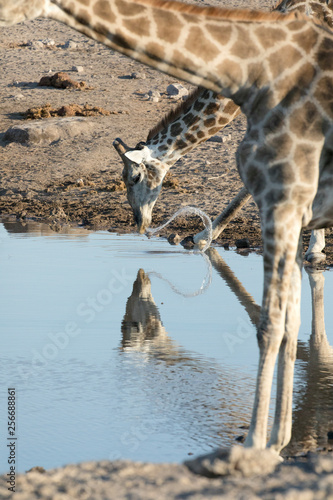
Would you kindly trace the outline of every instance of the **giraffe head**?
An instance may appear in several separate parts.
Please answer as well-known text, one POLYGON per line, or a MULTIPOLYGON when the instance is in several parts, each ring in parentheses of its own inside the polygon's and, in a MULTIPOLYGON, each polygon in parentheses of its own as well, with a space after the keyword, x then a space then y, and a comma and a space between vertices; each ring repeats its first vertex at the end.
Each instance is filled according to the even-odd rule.
POLYGON ((136 224, 140 233, 144 233, 151 223, 152 215, 152 211, 161 190, 163 180, 168 168, 160 161, 152 157, 149 148, 143 143, 139 143, 134 149, 128 148, 121 139, 117 138, 113 144, 124 164, 122 175, 126 188, 128 201, 131 206, 136 224))
POLYGON ((301 12, 310 17, 317 19, 326 25, 330 28, 333 28, 333 0, 305 0, 301 1, 297 0, 281 0, 274 9, 283 12, 290 12, 294 11, 301 12))

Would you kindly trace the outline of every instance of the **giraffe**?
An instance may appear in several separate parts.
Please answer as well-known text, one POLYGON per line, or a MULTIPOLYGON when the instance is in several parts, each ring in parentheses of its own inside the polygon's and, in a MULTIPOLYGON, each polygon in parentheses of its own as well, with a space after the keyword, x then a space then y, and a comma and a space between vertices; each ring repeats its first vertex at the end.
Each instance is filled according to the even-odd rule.
MULTIPOLYGON (((177 160, 213 135, 232 121, 240 112, 240 108, 231 100, 211 91, 198 88, 189 97, 186 101, 170 112, 154 127, 149 131, 146 142, 139 142, 135 149, 128 148, 124 142, 118 138, 113 143, 124 164, 123 177, 126 187, 128 200, 133 211, 134 218, 138 226, 139 232, 144 233, 151 222, 153 209, 161 190, 164 178, 169 169, 175 164, 177 160)), ((285 12, 295 11, 302 12, 311 17, 321 20, 330 30, 333 26, 333 6, 324 0, 313 1, 283 0, 276 5, 274 10, 285 12)), ((226 208, 212 223, 213 231, 213 239, 218 238, 228 224, 248 201, 251 197, 246 188, 242 188, 226 208)), ((305 258, 314 265, 324 261, 326 257, 322 252, 325 245, 325 230, 312 230, 309 246, 305 258)), ((200 247, 205 246, 207 239, 207 230, 205 229, 193 237, 194 242, 200 247)))
MULTIPOLYGON (((115 148, 124 164, 122 176, 126 186, 127 197, 140 233, 144 233, 151 222, 153 209, 162 189, 164 179, 167 173, 177 160, 218 131, 229 123, 240 113, 240 108, 230 100, 210 91, 199 89, 193 92, 188 99, 165 116, 148 134, 146 142, 139 142, 134 149, 130 148, 118 137, 113 143, 115 148), (205 126, 208 121, 211 127, 205 126)), ((211 239, 217 239, 228 224, 248 201, 252 197, 244 186, 228 205, 212 223, 213 234, 211 239)), ((325 229, 312 230, 308 249, 304 257, 314 265, 318 264, 324 261, 326 257, 322 251, 325 246, 325 229)), ((198 247, 203 247, 207 241, 207 228, 192 237, 194 242, 198 247)))
POLYGON ((134 59, 195 85, 204 87, 232 99, 248 118, 248 130, 236 153, 240 176, 259 208, 263 241, 264 280, 261 313, 257 331, 259 350, 259 364, 251 424, 244 446, 258 452, 268 447, 271 453, 278 455, 290 440, 291 426, 293 374, 300 317, 301 249, 302 228, 319 229, 333 225, 333 148, 333 112, 332 108, 333 36, 320 22, 316 23, 303 14, 222 9, 196 6, 162 0, 141 0, 128 2, 122 0, 0 0, 0 25, 7 25, 40 15, 61 21, 134 59), (268 413, 275 361, 278 365, 275 416, 269 442, 266 442, 268 413))

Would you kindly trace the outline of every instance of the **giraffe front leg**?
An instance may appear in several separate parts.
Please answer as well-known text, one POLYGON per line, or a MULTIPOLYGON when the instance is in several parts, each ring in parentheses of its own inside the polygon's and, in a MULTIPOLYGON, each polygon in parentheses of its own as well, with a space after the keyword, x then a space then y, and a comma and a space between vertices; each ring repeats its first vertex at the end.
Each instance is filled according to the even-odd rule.
POLYGON ((306 260, 312 265, 320 264, 325 261, 326 255, 322 251, 325 246, 325 229, 321 229, 317 230, 312 230, 308 250, 306 251, 305 256, 306 260))
POLYGON ((285 332, 280 346, 278 362, 276 404, 274 422, 268 447, 275 450, 279 453, 289 442, 291 437, 292 421, 292 400, 294 369, 297 347, 297 337, 300 324, 300 307, 301 285, 302 247, 300 237, 296 260, 290 284, 286 316, 285 332))
MULTIPOLYGON (((216 239, 223 231, 229 223, 247 202, 251 197, 247 189, 244 186, 218 217, 214 220, 212 224, 213 231, 212 240, 216 239)), ((200 247, 204 246, 208 239, 208 233, 206 228, 202 231, 194 235, 193 239, 194 243, 200 247)))
MULTIPOLYGON (((291 206, 289 211, 284 208, 280 215, 277 209, 265 229, 265 220, 263 224, 264 252, 264 291, 260 322, 258 328, 258 341, 260 353, 256 391, 251 423, 249 432, 244 446, 262 449, 266 447, 268 417, 271 391, 275 364, 277 356, 280 350, 279 363, 279 384, 280 393, 285 393, 283 401, 278 398, 274 433, 280 434, 277 439, 281 440, 280 429, 286 428, 290 419, 288 412, 292 411, 288 404, 290 391, 292 390, 292 378, 294 349, 293 347, 299 326, 299 304, 298 281, 295 266, 296 257, 299 252, 299 240, 301 229, 300 220, 295 227, 296 214, 291 206), (292 305, 287 308, 288 299, 294 293, 292 305), (288 213, 288 222, 282 215, 288 213), (290 216, 293 221, 293 225, 288 223, 290 216), (286 334, 286 325, 290 334, 286 334), (285 321, 288 312, 288 322, 285 321)), ((271 443, 271 448, 276 450, 280 447, 274 448, 271 443)), ((282 438, 284 445, 286 439, 282 438)))

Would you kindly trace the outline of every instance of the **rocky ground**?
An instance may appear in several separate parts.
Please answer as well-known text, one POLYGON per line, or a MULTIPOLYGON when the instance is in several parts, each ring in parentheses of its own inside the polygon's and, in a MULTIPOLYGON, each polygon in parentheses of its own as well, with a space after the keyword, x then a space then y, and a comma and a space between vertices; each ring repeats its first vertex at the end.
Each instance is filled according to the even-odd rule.
MULTIPOLYGON (((92 229, 105 229, 118 232, 131 232, 136 229, 121 178, 122 165, 111 143, 118 136, 131 146, 146 138, 148 132, 177 101, 165 91, 175 80, 127 59, 55 22, 39 19, 0 31, 0 46, 2 70, 0 85, 0 148, 1 152, 0 177, 0 215, 12 215, 21 220, 47 221, 53 230, 60 230, 64 224, 79 224, 92 229), (63 88, 37 85, 41 78, 50 76, 63 71, 77 84, 63 88), (7 132, 11 127, 35 123, 33 131, 7 132), (160 92, 159 102, 149 100, 148 91, 160 92), (33 120, 38 115, 51 117, 33 120)), ((17 499, 50 498, 56 499, 89 498, 117 499, 210 498, 324 499, 333 498, 332 459, 315 455, 306 460, 280 465, 276 472, 267 477, 210 479, 194 475, 181 465, 163 465, 101 462, 71 466, 46 473, 34 472, 19 477, 17 499)), ((225 142, 206 142, 176 164, 154 210, 153 226, 157 226, 174 213, 180 206, 193 205, 202 209, 212 218, 218 215, 242 186, 235 164, 235 152, 246 128, 246 119, 240 115, 220 133, 225 142)), ((250 202, 219 238, 218 243, 234 245, 236 239, 247 237, 253 247, 260 248, 261 242, 258 214, 254 202, 250 202)), ((165 235, 176 232, 183 236, 200 231, 200 225, 196 219, 181 218, 166 230, 165 235)), ((218 5, 268 8, 270 3, 240 0, 221 0, 218 5)), ((333 232, 327 230, 327 263, 332 264, 333 232)), ((0 481, 0 498, 9 498, 5 476, 0 481)))

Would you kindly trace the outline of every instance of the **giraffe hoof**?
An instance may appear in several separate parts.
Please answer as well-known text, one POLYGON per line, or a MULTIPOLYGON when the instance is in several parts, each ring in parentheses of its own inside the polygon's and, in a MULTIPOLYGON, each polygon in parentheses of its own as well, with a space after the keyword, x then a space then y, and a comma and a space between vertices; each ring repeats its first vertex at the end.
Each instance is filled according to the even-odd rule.
POLYGON ((191 235, 186 237, 179 243, 186 249, 192 250, 195 245, 192 234, 191 235))

